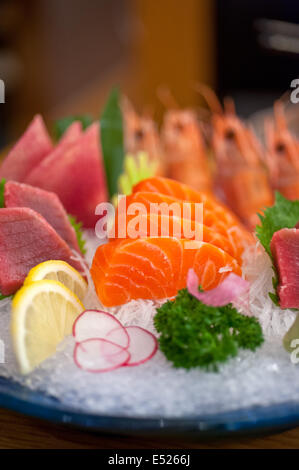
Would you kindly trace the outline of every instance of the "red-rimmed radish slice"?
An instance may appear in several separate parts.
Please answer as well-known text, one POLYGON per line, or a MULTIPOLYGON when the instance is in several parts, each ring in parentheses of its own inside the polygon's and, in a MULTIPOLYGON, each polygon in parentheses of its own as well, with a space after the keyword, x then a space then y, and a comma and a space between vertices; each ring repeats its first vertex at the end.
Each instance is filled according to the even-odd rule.
POLYGON ((123 364, 126 366, 135 366, 144 363, 153 357, 156 352, 158 348, 158 343, 156 338, 153 334, 141 327, 137 326, 129 326, 125 328, 129 336, 129 348, 130 358, 127 363, 123 364))
POLYGON ((110 341, 100 338, 91 338, 76 344, 74 351, 74 360, 77 366, 82 369, 89 372, 97 373, 111 371, 118 368, 127 363, 130 359, 130 354, 127 349, 125 349, 118 345, 110 341))
POLYGON ((128 348, 129 344, 129 336, 126 330, 115 316, 103 311, 97 310, 86 310, 78 316, 73 326, 73 335, 76 342, 81 342, 93 338, 93 339, 97 338, 108 339, 111 341, 116 343, 123 348, 128 348), (114 335, 115 339, 108 338, 109 333, 114 330, 118 333, 114 335))

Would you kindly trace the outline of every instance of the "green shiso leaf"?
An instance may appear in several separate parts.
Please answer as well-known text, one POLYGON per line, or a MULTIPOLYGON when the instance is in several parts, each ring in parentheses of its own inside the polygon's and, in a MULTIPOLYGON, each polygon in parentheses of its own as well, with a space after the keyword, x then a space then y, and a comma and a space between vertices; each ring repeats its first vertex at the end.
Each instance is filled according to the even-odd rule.
POLYGON ((154 319, 155 328, 160 335, 158 340, 160 348, 168 360, 172 362, 175 367, 182 367, 187 369, 198 367, 208 370, 217 371, 219 364, 225 362, 230 358, 236 356, 239 348, 248 349, 253 351, 262 344, 264 340, 261 326, 256 318, 242 315, 230 304, 223 307, 216 307, 208 306, 193 297, 186 289, 181 289, 175 300, 167 302, 157 309, 157 313, 154 319))
POLYGON ((119 92, 116 88, 111 91, 100 119, 101 133, 101 140, 104 163, 105 166, 108 190, 110 198, 116 193, 118 192, 118 180, 123 170, 124 152, 123 120, 119 100, 119 92))
POLYGON ((77 115, 65 117, 58 120, 54 123, 54 134, 56 139, 59 140, 71 124, 76 121, 80 121, 82 125, 83 130, 85 130, 93 121, 93 119, 91 115, 87 114, 83 114, 81 115, 77 115))
POLYGON ((2 178, 0 182, 0 208, 4 208, 5 206, 5 201, 4 194, 6 179, 4 178, 2 178))
POLYGON ((82 223, 77 221, 75 217, 71 215, 68 214, 68 218, 76 233, 78 243, 80 250, 83 255, 86 253, 85 245, 85 241, 83 237, 82 228, 82 223))
POLYGON ((275 193, 275 205, 264 210, 264 215, 258 215, 262 223, 256 227, 256 233, 258 238, 268 254, 272 257, 270 246, 271 240, 275 232, 283 228, 293 228, 299 220, 299 201, 291 201, 285 198, 278 192, 275 193))
MULTIPOLYGON (((290 201, 278 192, 275 192, 275 205, 264 210, 264 215, 258 215, 262 223, 256 227, 256 234, 261 243, 273 262, 273 260, 270 245, 274 233, 284 228, 292 228, 299 222, 299 201, 290 201)), ((273 276, 272 282, 275 293, 269 292, 269 297, 276 306, 279 306, 279 296, 277 295, 278 277, 278 273, 273 263, 274 278, 273 276)))

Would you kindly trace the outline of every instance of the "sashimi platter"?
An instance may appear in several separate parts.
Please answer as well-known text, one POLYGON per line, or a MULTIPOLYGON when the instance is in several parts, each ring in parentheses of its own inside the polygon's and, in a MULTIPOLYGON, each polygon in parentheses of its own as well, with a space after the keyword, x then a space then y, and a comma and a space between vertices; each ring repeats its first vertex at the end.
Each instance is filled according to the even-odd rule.
POLYGON ((166 109, 162 123, 159 127, 151 117, 138 114, 129 100, 116 89, 112 90, 99 116, 79 115, 62 118, 47 128, 41 115, 35 116, 18 140, 3 156, 0 167, 0 405, 45 418, 116 432, 156 431, 197 432, 243 430, 299 424, 299 143, 289 127, 282 101, 274 103, 272 116, 265 121, 264 138, 260 140, 249 125, 238 117, 230 98, 222 105, 211 89, 201 86, 201 92, 209 104, 208 119, 192 109, 166 109))

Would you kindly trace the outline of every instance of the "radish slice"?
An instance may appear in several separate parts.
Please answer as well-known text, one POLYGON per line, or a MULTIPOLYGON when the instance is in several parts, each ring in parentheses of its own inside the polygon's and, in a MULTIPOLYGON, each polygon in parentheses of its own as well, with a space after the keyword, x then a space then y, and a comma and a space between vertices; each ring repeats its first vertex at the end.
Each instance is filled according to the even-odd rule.
POLYGON ((123 348, 128 348, 129 344, 129 336, 126 330, 115 316, 103 311, 95 310, 87 310, 80 314, 73 325, 73 335, 77 343, 90 339, 100 338, 103 339, 108 338, 109 333, 112 331, 117 330, 117 334, 114 335, 114 339, 110 338, 110 340, 123 348))
POLYGON ((127 326, 126 329, 130 339, 129 346, 130 359, 123 365, 128 366, 135 366, 144 363, 153 357, 156 352, 158 348, 158 343, 156 338, 153 334, 139 326, 127 326))
POLYGON ((127 350, 116 344, 101 338, 91 338, 76 344, 74 351, 74 361, 78 367, 86 371, 95 373, 111 371, 118 368, 127 363, 130 359, 130 354, 127 350))

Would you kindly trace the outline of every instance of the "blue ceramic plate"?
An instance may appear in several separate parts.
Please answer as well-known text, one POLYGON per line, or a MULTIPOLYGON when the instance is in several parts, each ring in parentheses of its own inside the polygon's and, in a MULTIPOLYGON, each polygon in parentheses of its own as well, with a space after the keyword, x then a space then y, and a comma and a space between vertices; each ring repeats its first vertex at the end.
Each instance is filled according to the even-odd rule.
POLYGON ((73 408, 64 406, 58 401, 44 394, 33 391, 10 380, 0 377, 0 406, 34 417, 41 418, 52 422, 67 424, 95 431, 132 435, 174 435, 187 437, 192 436, 214 436, 222 434, 260 432, 273 432, 299 425, 299 404, 286 403, 268 407, 257 407, 239 410, 232 412, 202 417, 198 416, 177 419, 141 418, 135 418, 89 414, 73 408))

